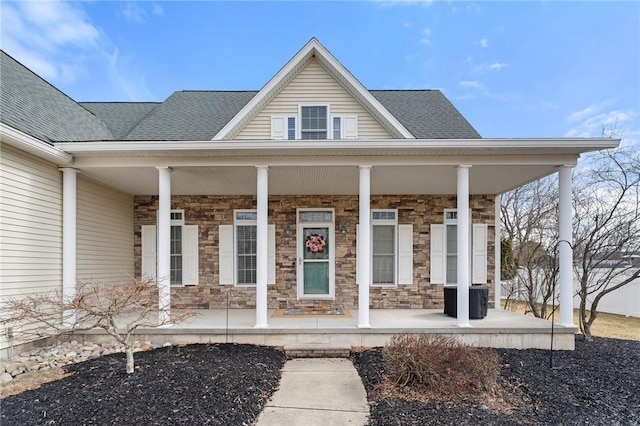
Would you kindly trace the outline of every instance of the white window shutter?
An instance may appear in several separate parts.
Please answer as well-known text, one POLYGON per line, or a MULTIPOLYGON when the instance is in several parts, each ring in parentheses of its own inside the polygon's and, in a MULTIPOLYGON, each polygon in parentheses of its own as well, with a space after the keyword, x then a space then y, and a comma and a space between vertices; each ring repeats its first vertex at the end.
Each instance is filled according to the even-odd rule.
POLYGON ((359 228, 359 224, 357 224, 356 227, 356 284, 359 284, 359 265, 358 246, 359 228))
POLYGON ((398 226, 398 284, 413 284, 413 224, 402 224, 398 226))
POLYGON ((184 238, 183 243, 184 248, 183 263, 183 285, 197 285, 199 282, 199 244, 198 225, 183 225, 184 238))
POLYGON ((234 285, 234 234, 233 225, 219 225, 219 245, 218 249, 219 253, 219 285, 234 285))
POLYGON ((142 225, 141 228, 141 278, 147 278, 156 279, 157 244, 156 233, 156 225, 142 225))
POLYGON ((268 253, 267 257, 268 261, 268 271, 267 284, 275 284, 276 280, 276 262, 275 258, 276 250, 276 238, 275 225, 270 224, 268 227, 268 253))
POLYGON ((473 224, 472 247, 472 251, 473 255, 472 260, 472 284, 487 284, 487 224, 473 224))
POLYGON ((343 127, 343 139, 357 139, 358 136, 357 131, 357 116, 345 116, 342 121, 343 127))
POLYGON ((271 116, 271 140, 280 140, 287 139, 287 121, 286 117, 280 116, 271 116))
POLYGON ((445 252, 445 226, 442 224, 431 224, 430 231, 431 235, 430 240, 430 282, 433 284, 444 284, 445 282, 446 261, 445 252))

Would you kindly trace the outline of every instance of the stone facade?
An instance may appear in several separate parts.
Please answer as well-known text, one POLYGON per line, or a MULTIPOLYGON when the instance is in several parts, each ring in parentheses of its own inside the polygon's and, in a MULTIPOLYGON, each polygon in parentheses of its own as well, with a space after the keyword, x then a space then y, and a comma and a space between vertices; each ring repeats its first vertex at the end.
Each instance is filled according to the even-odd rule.
MULTIPOLYGON (((276 309, 316 305, 358 309, 358 287, 356 283, 356 229, 358 218, 358 196, 283 196, 269 195, 269 224, 276 224, 276 283, 268 286, 268 307, 276 309), (287 235, 285 229, 296 229, 296 212, 297 208, 332 208, 335 212, 335 301, 297 301, 296 260, 296 238, 295 231, 287 235), (344 234, 338 231, 341 226, 347 230, 344 234)), ((172 287, 172 305, 176 308, 255 308, 255 288, 219 284, 218 225, 233 224, 233 209, 254 209, 257 203, 254 196, 233 196, 181 195, 172 197, 172 209, 184 209, 185 225, 198 225, 199 237, 199 282, 198 286, 172 287)), ((413 224, 413 284, 394 287, 370 287, 370 307, 374 309, 401 308, 443 308, 443 285, 430 284, 430 224, 443 222, 444 208, 455 208, 456 195, 386 195, 371 197, 371 209, 398 209, 398 224, 413 224)), ((493 303, 494 263, 494 195, 475 195, 470 198, 473 223, 484 223, 488 224, 487 271, 491 307, 493 303)), ((141 225, 156 225, 158 196, 135 196, 135 260, 136 274, 141 275, 141 225)))

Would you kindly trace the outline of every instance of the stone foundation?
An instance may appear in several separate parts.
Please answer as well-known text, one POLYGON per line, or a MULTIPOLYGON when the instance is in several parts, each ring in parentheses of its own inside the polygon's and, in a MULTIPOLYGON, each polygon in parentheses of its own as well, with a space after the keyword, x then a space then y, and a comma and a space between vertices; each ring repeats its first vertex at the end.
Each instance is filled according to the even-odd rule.
MULTIPOLYGON (((358 306, 358 287, 356 283, 356 229, 358 218, 358 196, 285 196, 269 195, 269 224, 276 224, 276 284, 268 286, 268 308, 279 309, 317 305, 346 308, 354 311, 358 306), (285 227, 296 229, 296 208, 332 208, 335 212, 335 301, 297 301, 296 260, 296 232, 285 235, 285 227), (347 229, 344 235, 337 231, 341 224, 347 229)), ((257 203, 254 196, 231 196, 183 195, 172 197, 172 209, 184 209, 185 225, 198 225, 200 261, 198 286, 172 287, 172 305, 176 308, 216 309, 228 306, 232 308, 255 308, 255 287, 219 285, 218 226, 233 224, 233 209, 254 209, 257 203)), ((370 287, 370 307, 375 309, 412 308, 443 309, 443 294, 442 285, 430 284, 430 224, 443 222, 444 208, 456 208, 456 195, 386 195, 371 197, 371 209, 398 209, 398 224, 413 224, 413 284, 394 287, 370 287)), ((470 198, 473 223, 486 223, 488 227, 488 282, 490 290, 490 307, 493 307, 494 257, 494 195, 475 195, 470 198)), ((158 196, 134 196, 135 258, 136 275, 141 275, 141 226, 156 224, 158 196)))

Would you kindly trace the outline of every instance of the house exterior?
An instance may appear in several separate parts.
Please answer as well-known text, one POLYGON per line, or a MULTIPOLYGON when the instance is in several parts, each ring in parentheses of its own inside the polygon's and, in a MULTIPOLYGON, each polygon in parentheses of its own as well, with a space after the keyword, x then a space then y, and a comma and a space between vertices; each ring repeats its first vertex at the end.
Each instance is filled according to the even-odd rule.
MULTIPOLYGON (((500 194, 548 174, 559 172, 561 185, 561 233, 570 242, 571 170, 581 153, 616 146, 619 141, 607 139, 483 139, 439 90, 367 90, 317 39, 312 39, 258 91, 178 91, 162 102, 107 103, 101 102, 78 103, 2 52, 1 180, 1 297, 62 288, 65 294, 73 294, 76 280, 115 281, 127 276, 157 277, 162 315, 170 315, 170 308, 255 308, 257 327, 268 327, 268 309, 308 306, 342 307, 358 313, 358 327, 368 328, 369 309, 442 309, 444 285, 458 286, 458 317, 450 321, 468 327, 468 286, 488 285, 492 300, 499 300, 498 218, 500 194)), ((571 273, 571 250, 566 247, 561 261, 567 275, 571 273)), ((563 297, 571 303, 571 275, 563 297)), ((565 324, 573 324, 568 307, 562 319, 565 324)))

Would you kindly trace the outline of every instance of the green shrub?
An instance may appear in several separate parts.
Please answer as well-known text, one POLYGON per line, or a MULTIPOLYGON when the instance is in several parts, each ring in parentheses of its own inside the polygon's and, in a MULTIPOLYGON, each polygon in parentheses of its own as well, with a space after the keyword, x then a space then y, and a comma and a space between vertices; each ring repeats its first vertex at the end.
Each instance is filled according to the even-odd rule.
POLYGON ((395 334, 384 348, 383 352, 388 378, 397 386, 402 388, 409 387, 416 390, 426 390, 443 395, 478 394, 490 391, 495 388, 500 369, 500 358, 493 349, 470 347, 446 336, 427 334, 404 334, 395 334))

